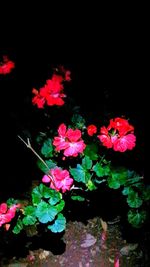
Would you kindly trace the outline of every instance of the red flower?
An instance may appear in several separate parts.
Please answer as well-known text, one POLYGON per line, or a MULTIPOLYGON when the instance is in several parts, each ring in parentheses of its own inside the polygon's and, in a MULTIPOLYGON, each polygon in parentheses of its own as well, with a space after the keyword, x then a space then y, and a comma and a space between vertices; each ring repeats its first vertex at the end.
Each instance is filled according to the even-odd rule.
POLYGON ((71 72, 71 71, 65 69, 64 66, 59 66, 57 70, 57 71, 61 72, 62 76, 63 74, 64 80, 65 81, 71 81, 71 76, 70 78, 71 72))
POLYGON ((0 62, 0 74, 6 75, 4 74, 9 74, 15 66, 14 62, 9 60, 7 57, 8 56, 3 56, 3 62, 0 62))
POLYGON ((63 90, 63 84, 62 86, 63 77, 59 75, 53 74, 52 79, 47 80, 46 82, 46 86, 47 86, 50 93, 58 93, 63 90))
POLYGON ((126 119, 118 118, 113 119, 115 120, 111 119, 109 124, 107 128, 105 126, 101 127, 100 134, 98 137, 102 143, 102 144, 108 148, 113 148, 115 151, 124 152, 129 149, 130 150, 132 150, 135 146, 136 137, 135 136, 133 133, 134 127, 128 123, 128 122, 126 119))
POLYGON ((102 128, 101 126, 100 132, 101 134, 97 136, 102 143, 102 144, 108 148, 112 148, 112 141, 107 128, 104 126, 102 128))
POLYGON ((64 79, 62 75, 53 74, 52 78, 46 81, 46 85, 45 83, 44 87, 40 88, 39 92, 35 89, 32 91, 35 95, 32 100, 32 102, 35 106, 35 103, 38 107, 39 108, 43 108, 45 104, 45 103, 49 106, 53 106, 55 105, 60 106, 64 105, 64 100, 62 99, 66 97, 66 96, 63 92, 64 87, 62 83, 65 79, 67 81, 71 80, 69 78, 70 72, 66 70, 65 75, 67 75, 64 79))
POLYGON ((58 94, 51 94, 47 96, 46 101, 47 99, 47 104, 48 106, 52 106, 55 105, 60 106, 64 105, 64 101, 65 100, 61 99, 67 95, 56 93, 58 94))
POLYGON ((90 124, 87 128, 87 131, 89 136, 93 136, 97 131, 97 127, 96 126, 92 124, 91 126, 90 124))
POLYGON ((33 97, 32 102, 34 105, 36 104, 38 108, 43 108, 45 103, 45 99, 39 95, 37 95, 33 97))
POLYGON ((71 73, 68 69, 65 73, 65 81, 71 81, 71 76, 70 78, 71 73))
MULTIPOLYGON (((120 136, 122 136, 128 133, 129 132, 133 131, 134 129, 134 127, 133 126, 129 124, 127 120, 122 118, 115 118, 114 122, 113 120, 110 120, 110 122, 111 128, 115 128, 113 129, 118 130, 120 136)), ((109 125, 108 127, 110 127, 109 125)))
POLYGON ((108 148, 112 148, 112 144, 113 146, 111 139, 109 135, 99 135, 97 136, 102 143, 102 144, 108 148))

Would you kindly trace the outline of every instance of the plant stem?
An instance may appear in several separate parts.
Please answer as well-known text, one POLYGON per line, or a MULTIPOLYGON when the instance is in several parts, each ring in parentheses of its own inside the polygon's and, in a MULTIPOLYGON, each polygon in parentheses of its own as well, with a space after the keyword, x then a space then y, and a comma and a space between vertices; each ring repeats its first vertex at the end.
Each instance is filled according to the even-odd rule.
MULTIPOLYGON (((25 142, 18 134, 18 137, 27 147, 28 148, 36 155, 39 159, 47 168, 49 171, 49 168, 47 164, 46 163, 36 151, 32 148, 29 138, 27 138, 27 142, 25 142)), ((47 173, 47 175, 52 181, 55 186, 55 184, 54 179, 49 175, 47 173)))
POLYGON ((80 187, 75 187, 74 185, 69 189, 72 190, 84 190, 80 187))

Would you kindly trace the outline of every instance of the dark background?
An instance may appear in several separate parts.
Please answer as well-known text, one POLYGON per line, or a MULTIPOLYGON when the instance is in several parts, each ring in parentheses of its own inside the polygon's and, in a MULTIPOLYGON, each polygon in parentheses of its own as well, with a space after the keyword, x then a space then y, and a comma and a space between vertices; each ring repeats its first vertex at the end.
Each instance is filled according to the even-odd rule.
POLYGON ((130 119, 131 124, 135 126, 137 138, 137 148, 131 155, 135 167, 139 168, 142 172, 144 168, 144 149, 146 102, 147 97, 146 88, 144 84, 145 76, 145 72, 144 68, 145 60, 144 48, 145 37, 139 24, 134 23, 127 26, 125 22, 119 28, 120 20, 115 23, 111 22, 107 24, 107 18, 102 22, 97 15, 94 22, 91 17, 83 18, 81 23, 77 24, 78 16, 76 16, 74 23, 70 23, 71 14, 65 22, 65 14, 56 25, 57 19, 43 21, 43 17, 34 13, 34 17, 29 19, 27 13, 22 20, 20 12, 15 23, 12 15, 7 13, 7 18, 10 21, 3 21, 3 25, 1 33, 0 52, 0 57, 4 54, 16 63, 16 68, 8 75, 0 77, 1 103, 1 179, 1 184, 0 188, 2 199, 11 193, 15 194, 19 188, 20 192, 24 192, 28 187, 32 179, 36 179, 33 156, 20 142, 16 136, 25 128, 34 127, 34 123, 31 104, 31 91, 33 87, 39 88, 49 76, 52 66, 61 64, 70 69, 72 73, 72 87, 68 93, 81 107, 81 111, 89 118, 89 122, 102 122, 102 118, 103 114, 110 119, 109 114, 113 116, 124 116, 130 119))

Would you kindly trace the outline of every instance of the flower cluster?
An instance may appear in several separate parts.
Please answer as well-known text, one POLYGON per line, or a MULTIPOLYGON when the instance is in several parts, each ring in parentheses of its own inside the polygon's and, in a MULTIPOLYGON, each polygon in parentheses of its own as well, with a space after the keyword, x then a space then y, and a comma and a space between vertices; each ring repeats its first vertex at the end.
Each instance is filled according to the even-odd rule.
POLYGON ((3 56, 3 60, 4 61, 0 62, 0 74, 4 75, 9 74, 12 70, 13 69, 15 68, 15 65, 13 61, 9 60, 7 56, 3 56))
POLYGON ((40 87, 39 91, 34 88, 32 91, 35 96, 33 97, 32 102, 35 106, 36 104, 38 108, 43 108, 45 104, 49 106, 51 106, 55 105, 60 106, 64 105, 64 100, 62 99, 66 97, 66 96, 63 92, 64 87, 63 84, 64 81, 70 81, 70 71, 67 71, 63 68, 61 68, 61 72, 58 74, 53 74, 52 78, 47 80, 45 85, 41 88, 40 87))
POLYGON ((115 151, 124 152, 127 150, 132 150, 135 146, 136 137, 135 136, 133 132, 134 131, 134 127, 131 125, 129 123, 126 119, 120 118, 114 118, 116 119, 111 119, 109 124, 107 128, 105 126, 101 127, 100 131, 100 135, 98 135, 99 140, 103 143, 102 144, 108 148, 113 148, 114 150, 115 151))
POLYGON ((50 187, 58 191, 62 190, 63 193, 70 189, 71 185, 73 184, 73 180, 70 176, 69 172, 67 170, 63 170, 60 168, 56 167, 56 168, 50 170, 50 171, 49 175, 44 175, 43 179, 42 177, 42 182, 45 183, 50 183, 50 187))
MULTIPOLYGON (((35 154, 38 159, 36 164, 43 173, 37 187, 33 188, 29 202, 30 204, 21 208, 15 227, 13 228, 13 232, 17 234, 24 228, 32 225, 36 226, 40 223, 44 223, 48 229, 55 233, 64 231, 66 226, 66 219, 62 212, 65 206, 65 198, 67 193, 71 200, 84 201, 86 202, 87 192, 95 190, 101 190, 101 184, 103 183, 111 189, 120 189, 123 196, 125 196, 129 207, 128 220, 134 227, 140 227, 146 219, 146 213, 144 203, 150 199, 150 195, 149 188, 144 185, 143 180, 143 176, 122 166, 113 165, 110 158, 107 158, 104 154, 104 146, 106 149, 112 149, 113 153, 118 152, 122 154, 127 151, 133 150, 136 144, 136 137, 134 133, 134 126, 126 119, 122 117, 111 118, 107 126, 96 125, 88 122, 79 113, 78 107, 72 106, 73 100, 67 107, 67 113, 66 112, 64 98, 68 96, 64 93, 64 85, 71 80, 69 70, 66 70, 62 67, 54 69, 51 79, 48 79, 43 87, 38 90, 34 88, 32 91, 34 95, 32 99, 33 109, 38 108, 44 119, 47 123, 46 127, 37 133, 35 144, 39 151, 35 151, 31 144, 29 139, 25 140, 19 135, 20 140, 35 154), (51 106, 57 106, 58 118, 61 117, 61 122, 52 116, 57 114, 52 112, 51 106), (64 113, 63 116, 59 116, 60 109, 64 113), (71 114, 70 119, 66 115, 71 114)), ((8 208, 8 204, 2 203, 0 206, 0 226, 5 225, 12 220, 16 214, 16 210, 21 206, 15 202, 8 208)))
MULTIPOLYGON (((134 128, 126 119, 120 118, 110 119, 110 123, 107 128, 104 126, 100 128, 100 135, 97 135, 97 138, 103 143, 101 144, 107 147, 107 148, 111 148, 115 151, 124 152, 129 149, 130 150, 134 149, 136 138, 133 132, 134 128)), ((67 157, 73 158, 71 157, 83 156, 86 150, 85 149, 89 146, 88 142, 87 145, 83 139, 85 134, 83 130, 68 128, 63 122, 58 128, 58 135, 53 138, 51 142, 54 147, 56 152, 60 152, 63 151, 63 161, 67 157)), ((46 183, 50 183, 49 187, 58 191, 62 191, 63 193, 70 189, 74 181, 70 176, 69 172, 67 170, 63 170, 58 166, 50 170, 48 175, 43 175, 42 182, 46 183)), ((91 137, 97 133, 97 126, 93 124, 85 127, 87 134, 91 137)))
POLYGON ((70 156, 77 157, 79 153, 83 153, 84 150, 86 146, 84 142, 81 138, 81 131, 78 129, 72 130, 74 129, 69 128, 68 130, 65 124, 61 124, 58 129, 58 134, 60 135, 54 138, 53 144, 56 148, 56 151, 64 150, 64 156, 68 157, 70 156))

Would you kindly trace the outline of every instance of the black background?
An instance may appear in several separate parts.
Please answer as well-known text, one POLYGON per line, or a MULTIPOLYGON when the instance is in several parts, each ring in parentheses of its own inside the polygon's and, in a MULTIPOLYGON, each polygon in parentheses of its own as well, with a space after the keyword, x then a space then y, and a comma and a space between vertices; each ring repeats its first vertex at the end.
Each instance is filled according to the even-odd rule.
POLYGON ((120 22, 121 14, 119 19, 102 19, 100 14, 95 14, 94 19, 85 12, 80 14, 80 20, 77 12, 72 18, 72 12, 67 12, 67 19, 63 12, 58 14, 56 8, 54 19, 51 18, 52 8, 48 14, 41 12, 30 12, 30 16, 25 10, 25 13, 18 11, 16 19, 10 8, 2 22, 0 49, 0 55, 8 55, 10 59, 16 63, 16 68, 8 75, 4 77, 0 77, 1 89, 1 154, 2 158, 1 163, 1 196, 16 192, 19 185, 20 192, 25 191, 33 177, 36 179, 36 175, 34 172, 32 157, 23 144, 20 144, 17 136, 23 127, 30 127, 30 119, 31 117, 29 100, 31 96, 31 91, 33 87, 39 87, 44 84, 49 75, 52 66, 59 64, 63 65, 71 70, 73 82, 72 91, 69 93, 81 107, 83 112, 89 114, 89 117, 97 122, 101 119, 103 112, 111 113, 115 116, 124 116, 130 119, 131 124, 135 125, 137 138, 137 149, 132 156, 139 158, 136 164, 143 169, 144 159, 145 116, 147 106, 146 101, 147 97, 146 88, 144 84, 146 74, 144 68, 146 64, 144 47, 146 42, 144 33, 139 22, 135 21, 127 25, 127 19, 125 18, 120 22))

